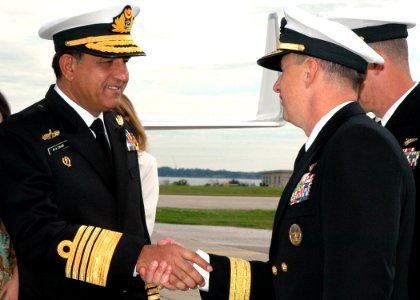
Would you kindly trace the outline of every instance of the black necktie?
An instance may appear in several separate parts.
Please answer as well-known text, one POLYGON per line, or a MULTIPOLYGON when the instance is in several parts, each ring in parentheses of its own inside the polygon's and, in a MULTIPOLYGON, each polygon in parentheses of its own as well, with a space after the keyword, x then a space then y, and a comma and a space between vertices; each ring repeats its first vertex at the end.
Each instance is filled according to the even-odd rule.
POLYGON ((108 160, 111 161, 112 157, 110 147, 107 139, 105 134, 104 125, 101 119, 97 117, 90 127, 94 132, 96 136, 96 139, 108 160))

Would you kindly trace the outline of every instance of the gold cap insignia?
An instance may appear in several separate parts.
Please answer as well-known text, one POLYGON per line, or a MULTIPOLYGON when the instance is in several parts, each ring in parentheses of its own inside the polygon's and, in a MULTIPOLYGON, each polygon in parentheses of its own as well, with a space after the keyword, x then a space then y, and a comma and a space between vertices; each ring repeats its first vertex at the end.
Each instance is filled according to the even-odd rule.
POLYGON ((406 139, 403 144, 405 145, 403 146, 407 146, 412 143, 418 140, 418 138, 406 138, 406 139))
POLYGON ((66 166, 70 168, 72 165, 71 160, 68 156, 64 156, 62 159, 62 163, 66 166))
POLYGON ((124 124, 124 120, 122 116, 121 115, 117 115, 115 118, 116 121, 119 126, 122 126, 124 124))
POLYGON ((303 235, 300 227, 298 224, 292 224, 290 228, 289 229, 289 238, 293 246, 298 246, 301 244, 303 235))
POLYGON ((60 131, 58 130, 52 131, 50 128, 49 131, 46 133, 42 135, 42 138, 45 142, 45 140, 49 140, 54 138, 60 135, 60 131))
POLYGON ((134 18, 132 12, 132 8, 128 4, 123 10, 119 16, 114 17, 114 21, 112 25, 113 29, 112 30, 113 32, 124 33, 130 33, 134 18))

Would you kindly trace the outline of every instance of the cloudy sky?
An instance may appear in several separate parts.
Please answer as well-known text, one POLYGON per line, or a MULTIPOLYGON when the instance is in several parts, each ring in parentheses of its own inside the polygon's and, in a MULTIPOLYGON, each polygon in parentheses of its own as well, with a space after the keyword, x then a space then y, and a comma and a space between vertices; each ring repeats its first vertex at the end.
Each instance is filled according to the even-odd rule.
MULTIPOLYGON (((147 56, 132 59, 129 63, 130 79, 126 92, 134 103, 141 118, 182 116, 195 118, 206 117, 224 117, 233 118, 255 116, 257 108, 262 70, 256 63, 257 59, 264 55, 267 18, 269 13, 276 12, 281 18, 283 6, 292 3, 312 12, 339 9, 346 7, 368 6, 412 7, 412 1, 384 0, 329 1, 271 0, 215 0, 211 1, 193 0, 135 0, 130 2, 140 6, 140 13, 134 23, 132 34, 137 43, 144 48, 147 56)), ((306 140, 305 133, 289 124, 281 128, 148 131, 150 152, 157 157, 158 165, 180 168, 194 168, 223 169, 235 171, 257 171, 279 169, 291 169, 297 151, 306 140)), ((120 2, 120 0, 74 0, 70 1, 50 0, 35 1, 24 0, 20 1, 3 1, 0 16, 0 90, 7 96, 14 113, 43 98, 50 84, 54 83, 53 71, 50 66, 53 53, 53 42, 39 39, 37 31, 45 23, 62 16, 85 10, 89 10, 120 2)), ((410 60, 414 79, 420 79, 420 33, 417 27, 409 31, 410 60)))

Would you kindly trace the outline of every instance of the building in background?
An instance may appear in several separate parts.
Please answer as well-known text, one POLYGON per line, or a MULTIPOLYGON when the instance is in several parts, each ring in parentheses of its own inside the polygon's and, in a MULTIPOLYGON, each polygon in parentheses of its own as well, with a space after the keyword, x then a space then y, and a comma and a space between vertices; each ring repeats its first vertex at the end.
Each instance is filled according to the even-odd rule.
POLYGON ((291 176, 292 172, 292 170, 274 170, 270 171, 263 171, 261 172, 262 182, 264 185, 274 187, 285 187, 291 176))

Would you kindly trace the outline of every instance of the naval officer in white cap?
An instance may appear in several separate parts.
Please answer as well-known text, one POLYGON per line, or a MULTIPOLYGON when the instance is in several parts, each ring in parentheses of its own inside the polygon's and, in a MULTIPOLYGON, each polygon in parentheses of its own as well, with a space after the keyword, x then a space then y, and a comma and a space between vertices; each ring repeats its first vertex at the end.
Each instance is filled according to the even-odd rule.
POLYGON ((368 299, 373 300, 406 299, 407 291, 402 281, 403 273, 408 269, 408 256, 414 224, 413 213, 415 197, 413 179, 406 160, 392 135, 367 116, 356 100, 368 64, 382 64, 384 60, 348 28, 337 23, 311 15, 297 8, 285 8, 278 49, 257 61, 261 66, 283 72, 274 85, 274 90, 278 92, 284 108, 286 120, 304 130, 309 139, 301 149, 295 162, 293 174, 283 192, 276 212, 268 262, 248 261, 241 259, 210 254, 209 260, 213 267, 208 286, 200 292, 202 299, 229 300, 233 299, 254 300, 268 299, 289 300, 315 299, 342 300, 368 299))
MULTIPOLYGON (((9 118, 0 128, 0 162, 1 216, 11 236, 18 257, 20 288, 19 299, 103 299, 160 299, 156 286, 146 285, 135 272, 155 261, 168 266, 172 277, 180 279, 172 282, 178 289, 194 288, 205 281, 193 267, 194 262, 205 268, 209 265, 195 253, 178 245, 170 244, 159 247, 150 245, 150 238, 146 227, 136 149, 136 138, 131 126, 120 116, 110 111, 119 104, 129 78, 127 64, 131 57, 144 55, 143 50, 133 41, 131 30, 139 11, 139 7, 121 4, 114 7, 57 20, 42 27, 39 31, 40 37, 53 40, 56 52, 52 63, 57 82, 51 86, 44 99, 9 118)), ((167 275, 162 281, 169 280, 167 275)))
MULTIPOLYGON (((366 112, 371 112, 375 114, 376 119, 394 135, 407 158, 414 175, 416 183, 416 217, 420 219, 420 169, 417 165, 420 155, 420 86, 412 78, 409 65, 409 55, 407 39, 408 35, 408 29, 413 28, 416 24, 408 11, 394 8, 356 9, 350 9, 325 15, 330 18, 349 27, 365 41, 370 46, 385 59, 384 65, 371 64, 367 70, 366 78, 360 90, 359 102, 366 112)), ((416 222, 415 228, 408 275, 408 286, 410 299, 420 299, 420 289, 417 283, 417 273, 420 267, 420 222, 416 222)))

